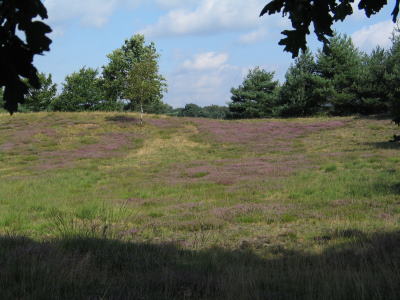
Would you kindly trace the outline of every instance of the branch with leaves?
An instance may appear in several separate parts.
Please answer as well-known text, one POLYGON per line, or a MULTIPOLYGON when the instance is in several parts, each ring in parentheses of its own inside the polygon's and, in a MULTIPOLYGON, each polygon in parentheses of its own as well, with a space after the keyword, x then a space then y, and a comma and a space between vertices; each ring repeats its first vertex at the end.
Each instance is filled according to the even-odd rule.
MULTIPOLYGON (((292 26, 293 30, 285 30, 281 33, 287 36, 279 41, 279 45, 285 46, 284 50, 292 53, 292 57, 298 57, 300 49, 305 51, 307 47, 306 36, 310 34, 310 26, 313 25, 315 33, 319 41, 323 42, 325 46, 329 43, 328 38, 333 36, 333 32, 332 27, 335 22, 340 21, 344 21, 348 16, 353 14, 352 4, 355 0, 273 0, 266 5, 261 12, 260 17, 266 14, 270 15, 282 12, 282 16, 288 16, 292 26)), ((387 0, 360 0, 358 6, 359 10, 364 10, 367 18, 379 12, 387 4, 387 0)), ((400 0, 396 0, 392 15, 393 23, 397 20, 400 0)))
POLYGON ((33 65, 33 59, 35 55, 43 54, 44 51, 48 51, 52 40, 45 35, 52 31, 50 27, 36 18, 45 19, 48 17, 46 9, 40 0, 0 0, 0 88, 4 87, 4 108, 11 113, 16 112, 18 108, 18 103, 24 103, 24 95, 28 93, 29 86, 36 88, 40 88, 40 82, 37 70, 33 65), (24 34, 25 40, 20 39, 24 34), (28 85, 23 79, 27 79, 28 85))

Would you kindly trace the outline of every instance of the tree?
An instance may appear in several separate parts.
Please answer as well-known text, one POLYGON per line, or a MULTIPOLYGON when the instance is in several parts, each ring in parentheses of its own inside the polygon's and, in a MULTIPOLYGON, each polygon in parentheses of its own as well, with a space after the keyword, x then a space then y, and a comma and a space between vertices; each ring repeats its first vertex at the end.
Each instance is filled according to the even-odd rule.
POLYGON ((229 108, 225 106, 211 105, 209 106, 207 106, 203 107, 203 112, 204 116, 208 118, 219 119, 224 119, 226 118, 228 113, 229 113, 229 108))
POLYGON ((400 80, 400 29, 398 25, 394 31, 392 35, 392 44, 389 50, 389 53, 387 61, 387 67, 385 79, 388 93, 388 97, 390 102, 390 111, 392 115, 393 120, 396 124, 400 126, 400 88, 399 84, 400 80))
POLYGON ((143 106, 146 104, 161 102, 165 90, 166 92, 166 85, 165 80, 158 72, 158 64, 157 57, 159 56, 154 53, 148 53, 140 58, 140 60, 134 61, 128 74, 124 88, 126 98, 130 100, 130 107, 140 107, 140 122, 142 125, 143 119, 143 106))
POLYGON ((331 38, 329 40, 329 45, 325 47, 325 51, 319 50, 317 57, 317 71, 320 76, 330 81, 333 89, 334 93, 331 99, 332 109, 332 113, 340 115, 351 114, 360 112, 361 104, 357 94, 357 89, 359 81, 359 77, 362 67, 362 55, 352 42, 351 38, 345 35, 336 34, 331 38))
POLYGON ((105 88, 107 100, 114 101, 123 99, 127 99, 127 82, 129 75, 135 64, 143 60, 145 56, 151 57, 156 60, 160 57, 156 51, 155 44, 151 43, 147 45, 145 43, 145 39, 143 35, 138 34, 125 41, 121 48, 118 48, 108 55, 109 63, 103 67, 104 88, 105 88))
POLYGON ((57 92, 57 85, 52 82, 52 77, 50 73, 47 77, 44 73, 39 73, 38 76, 41 86, 41 88, 37 89, 30 86, 28 90, 28 93, 25 99, 23 106, 27 110, 36 112, 40 111, 44 111, 49 109, 51 104, 54 100, 57 92))
POLYGON ((5 87, 4 94, 4 108, 11 113, 16 112, 18 108, 18 103, 24 103, 24 95, 28 93, 28 85, 22 78, 26 78, 30 86, 40 89, 40 82, 36 69, 33 65, 33 59, 35 55, 41 54, 45 51, 49 51, 51 40, 45 35, 51 32, 51 28, 36 18, 46 19, 48 17, 46 9, 40 0, 0 0, 0 88, 5 87))
POLYGON ((279 116, 290 117, 309 116, 323 111, 327 108, 326 104, 334 92, 328 80, 322 77, 317 74, 317 67, 313 55, 308 49, 295 60, 294 64, 288 70, 285 76, 285 82, 280 90, 278 103, 274 113, 279 116))
POLYGON ((4 105, 4 101, 3 97, 4 91, 3 93, 3 88, 0 87, 0 111, 1 111, 4 105))
MULTIPOLYGON (((312 24, 318 40, 323 42, 325 46, 329 44, 328 37, 332 37, 334 33, 332 29, 333 23, 340 21, 344 21, 347 17, 353 13, 352 4, 355 0, 326 0, 322 1, 308 0, 272 0, 261 11, 260 16, 267 14, 269 15, 282 12, 283 17, 287 15, 291 22, 292 30, 285 30, 281 33, 286 37, 280 40, 279 44, 285 46, 284 50, 292 53, 293 57, 297 57, 299 53, 300 49, 305 50, 307 45, 306 36, 311 33, 309 29, 312 24)), ((358 8, 365 11, 367 17, 377 13, 387 4, 387 0, 359 0, 358 8)), ((396 0, 392 14, 394 23, 396 21, 399 11, 399 7, 400 1, 396 0)))
POLYGON ((143 106, 143 110, 147 113, 154 114, 169 114, 173 113, 174 110, 172 106, 161 101, 154 101, 156 102, 147 103, 149 104, 143 106))
POLYGON ((190 104, 186 104, 184 108, 180 109, 178 116, 183 117, 204 117, 204 115, 202 107, 192 103, 188 103, 190 104))
POLYGON ((94 69, 82 67, 79 71, 67 76, 63 85, 63 90, 59 97, 55 99, 51 105, 53 110, 60 111, 73 111, 96 110, 105 110, 109 109, 112 110, 115 103, 111 102, 105 100, 103 89, 101 85, 102 81, 98 77, 98 71, 94 69))
POLYGON ((273 81, 274 73, 272 72, 268 72, 258 67, 250 70, 243 83, 237 88, 231 88, 232 97, 231 98, 232 102, 229 103, 229 118, 260 118, 272 116, 274 106, 277 99, 278 81, 273 81))
POLYGON ((363 114, 368 114, 387 113, 390 105, 388 95, 388 85, 386 80, 388 65, 388 52, 378 46, 372 51, 370 55, 363 55, 361 72, 359 74, 359 80, 357 90, 358 97, 360 101, 359 112, 363 114))

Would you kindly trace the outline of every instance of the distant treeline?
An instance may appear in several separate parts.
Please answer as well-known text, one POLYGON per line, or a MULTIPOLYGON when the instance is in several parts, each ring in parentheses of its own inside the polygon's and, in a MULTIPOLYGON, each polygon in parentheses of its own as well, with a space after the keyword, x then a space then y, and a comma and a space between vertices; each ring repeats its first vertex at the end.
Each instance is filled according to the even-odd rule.
POLYGON ((158 55, 153 43, 145 44, 144 36, 138 34, 126 41, 123 46, 108 55, 109 61, 108 65, 102 67, 102 73, 90 68, 84 68, 66 77, 61 93, 57 95, 56 85, 52 83, 51 75, 39 74, 43 87, 39 90, 31 89, 24 104, 20 107, 20 111, 73 111, 96 110, 115 111, 126 110, 137 111, 142 110, 147 113, 164 114, 186 117, 200 117, 226 119, 281 117, 297 117, 319 115, 339 115, 392 113, 395 122, 400 123, 400 32, 398 28, 393 32, 391 48, 387 49, 377 47, 369 54, 364 53, 355 47, 349 36, 336 34, 331 38, 327 48, 318 50, 316 54, 306 51, 297 58, 288 70, 283 85, 274 79, 274 74, 257 67, 251 70, 239 87, 231 89, 231 102, 226 106, 213 105, 204 107, 189 103, 183 108, 173 108, 161 101, 166 88, 165 80, 158 72, 158 55))

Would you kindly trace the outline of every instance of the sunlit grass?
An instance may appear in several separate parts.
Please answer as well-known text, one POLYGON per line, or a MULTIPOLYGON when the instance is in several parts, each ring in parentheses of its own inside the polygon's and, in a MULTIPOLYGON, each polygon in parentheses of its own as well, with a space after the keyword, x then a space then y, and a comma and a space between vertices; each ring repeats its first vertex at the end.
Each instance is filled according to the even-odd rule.
MULTIPOLYGON (((1 235, 24 236, 43 246, 47 242, 73 239, 73 247, 80 247, 76 239, 113 240, 117 245, 115 251, 121 255, 129 243, 172 244, 186 251, 206 251, 206 258, 190 263, 213 265, 212 250, 217 247, 228 251, 251 252, 255 260, 292 258, 294 276, 288 279, 288 270, 269 261, 269 268, 275 269, 282 281, 254 276, 235 291, 243 298, 255 299, 262 298, 262 289, 276 289, 277 298, 289 299, 300 290, 314 300, 325 291, 326 299, 340 298, 339 287, 332 286, 323 288, 323 281, 319 281, 318 294, 310 285, 294 288, 286 285, 287 293, 282 293, 283 281, 299 279, 302 260, 323 267, 325 257, 316 257, 332 249, 341 260, 348 260, 341 247, 346 244, 357 254, 357 244, 368 244, 369 237, 397 232, 400 228, 400 146, 387 142, 397 129, 388 120, 346 118, 318 118, 279 120, 214 121, 210 126, 195 119, 175 119, 148 115, 142 127, 135 120, 137 114, 87 113, 39 113, 33 114, 0 115, 0 231, 1 235), (225 129, 238 122, 244 124, 239 143, 218 139, 214 132, 233 135, 225 129), (305 127, 288 141, 285 125, 305 127), (280 125, 270 133, 255 131, 258 126, 267 126, 269 121, 280 125), (254 298, 244 291, 255 284, 254 298), (340 122, 344 125, 325 127, 330 122, 340 122), (290 253, 306 255, 297 260, 290 253)), ((394 295, 394 285, 390 292, 378 294, 378 289, 368 285, 367 273, 376 269, 372 264, 363 274, 354 272, 366 280, 361 282, 357 295, 389 296, 394 295)), ((343 271, 338 265, 330 265, 339 273, 323 277, 340 285, 343 271)), ((213 298, 212 289, 203 294, 192 287, 188 288, 195 298, 213 298)), ((215 292, 216 297, 229 297, 234 289, 232 283, 225 283, 223 296, 215 292)), ((321 275, 316 266, 307 278, 315 280, 321 275)), ((388 274, 393 275, 389 260, 385 261, 388 274)), ((175 291, 174 297, 182 298, 185 291, 175 291)), ((158 292, 150 293, 146 286, 143 291, 157 298, 158 292)), ((248 276, 246 271, 235 270, 241 276, 248 276)), ((350 282, 346 287, 348 292, 356 284, 350 282)), ((355 280, 350 273, 342 278, 355 280)), ((161 298, 173 295, 167 290, 161 298)), ((252 264, 260 272, 265 269, 252 264)))

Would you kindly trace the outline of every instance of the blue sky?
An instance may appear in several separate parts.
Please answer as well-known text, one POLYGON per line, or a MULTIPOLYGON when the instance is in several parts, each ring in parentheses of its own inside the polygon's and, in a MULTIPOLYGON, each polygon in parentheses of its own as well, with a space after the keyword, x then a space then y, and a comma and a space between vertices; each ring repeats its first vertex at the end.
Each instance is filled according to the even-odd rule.
MULTIPOLYGON (((268 71, 274 71, 277 79, 282 82, 286 71, 292 62, 291 55, 278 45, 281 30, 290 28, 290 23, 279 15, 258 18, 259 13, 268 0, 83 0, 44 0, 49 14, 48 23, 53 27, 51 51, 34 60, 39 71, 52 74, 55 82, 61 84, 66 76, 84 66, 101 69, 107 62, 106 55, 122 45, 124 40, 137 33, 143 33, 147 41, 154 41, 160 54, 160 72, 166 77, 168 84, 168 92, 164 98, 165 102, 175 107, 182 106, 188 103, 195 103, 202 106, 213 104, 224 105, 230 100, 230 88, 239 85, 250 68, 260 66, 268 71)), ((356 9, 354 14, 343 23, 338 23, 335 27, 338 31, 352 36, 354 43, 361 49, 368 52, 377 45, 388 48, 393 25, 390 14, 395 1, 390 0, 386 8, 378 14, 369 19, 356 9)), ((311 36, 308 44, 313 51, 322 46, 311 36)))

